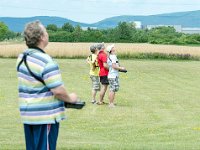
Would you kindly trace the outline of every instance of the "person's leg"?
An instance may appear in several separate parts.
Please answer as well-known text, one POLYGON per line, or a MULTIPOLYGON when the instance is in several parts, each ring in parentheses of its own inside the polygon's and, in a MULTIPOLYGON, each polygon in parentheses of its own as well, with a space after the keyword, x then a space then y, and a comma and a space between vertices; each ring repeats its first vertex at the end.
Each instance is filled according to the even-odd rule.
POLYGON ((109 102, 110 104, 114 104, 115 92, 111 91, 109 91, 109 102))
POLYGON ((101 78, 100 76, 100 81, 102 85, 102 87, 100 91, 100 97, 99 104, 102 104, 103 102, 104 97, 107 90, 107 88, 109 84, 107 76, 102 76, 101 78))
POLYGON ((90 77, 92 81, 92 101, 91 101, 93 104, 96 103, 96 97, 97 91, 100 91, 100 84, 99 77, 97 76, 90 76, 90 77))
POLYGON ((108 79, 110 87, 109 90, 109 107, 115 107, 114 102, 115 98, 115 94, 119 89, 119 82, 118 77, 114 78, 110 78, 108 79))
POLYGON ((32 125, 30 125, 24 124, 24 130, 25 138, 26 146, 26 150, 35 150, 35 145, 34 141, 33 130, 32 125))
POLYGON ((100 98, 99 102, 102 103, 103 103, 103 99, 105 95, 108 85, 102 85, 102 87, 100 93, 100 98))
POLYGON ((59 129, 59 123, 55 123, 57 124, 52 124, 46 125, 48 124, 38 125, 24 125, 25 134, 26 142, 26 150, 56 150, 56 146, 59 129))
POLYGON ((109 107, 115 107, 114 102, 115 96, 115 92, 111 91, 109 93, 109 107))
POLYGON ((92 101, 90 102, 95 103, 96 101, 96 97, 97 91, 93 89, 92 92, 92 101))
POLYGON ((24 126, 26 142, 26 150, 40 150, 38 149, 46 150, 47 148, 47 126, 46 124, 42 125, 29 125, 25 124, 24 126))
POLYGON ((52 124, 48 126, 48 140, 49 150, 56 150, 57 138, 58 138, 59 128, 59 123, 55 123, 57 124, 52 124))
POLYGON ((115 94, 114 90, 115 92, 115 80, 111 78, 108 79, 110 87, 109 88, 109 107, 114 107, 114 102, 115 94))

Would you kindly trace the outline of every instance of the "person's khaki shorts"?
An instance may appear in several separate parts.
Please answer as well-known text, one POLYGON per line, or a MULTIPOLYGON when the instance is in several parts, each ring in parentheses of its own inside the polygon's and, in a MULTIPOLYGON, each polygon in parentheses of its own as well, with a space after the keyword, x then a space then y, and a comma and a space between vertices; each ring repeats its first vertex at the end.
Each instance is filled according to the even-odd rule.
POLYGON ((92 89, 96 91, 100 91, 100 83, 99 76, 90 76, 92 83, 92 89))
POLYGON ((109 84, 109 90, 115 92, 117 92, 119 89, 119 78, 117 77, 115 78, 108 78, 109 84))

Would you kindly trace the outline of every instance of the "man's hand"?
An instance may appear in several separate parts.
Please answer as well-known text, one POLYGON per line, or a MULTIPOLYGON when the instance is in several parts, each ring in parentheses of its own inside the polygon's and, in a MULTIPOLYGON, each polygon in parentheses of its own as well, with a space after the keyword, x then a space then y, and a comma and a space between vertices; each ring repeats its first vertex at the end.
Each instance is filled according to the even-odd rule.
POLYGON ((69 96, 71 100, 72 103, 74 103, 78 101, 78 96, 74 93, 70 93, 69 96))

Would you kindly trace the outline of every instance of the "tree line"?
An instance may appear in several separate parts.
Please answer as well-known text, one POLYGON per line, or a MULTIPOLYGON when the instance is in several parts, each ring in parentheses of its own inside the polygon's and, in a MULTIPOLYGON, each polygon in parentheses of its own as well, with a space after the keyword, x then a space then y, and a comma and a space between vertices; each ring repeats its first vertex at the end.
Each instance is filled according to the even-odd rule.
MULTIPOLYGON (((200 34, 186 34, 178 32, 172 27, 158 27, 150 29, 136 29, 135 24, 126 22, 119 22, 117 26, 115 28, 101 29, 94 29, 89 27, 85 30, 82 29, 80 25, 74 26, 69 23, 64 23, 62 27, 58 27, 58 26, 54 24, 50 24, 46 26, 47 30, 49 34, 49 41, 52 42, 103 42, 126 43, 141 43, 164 44, 200 44, 200 34)), ((0 41, 2 41, 7 39, 22 38, 22 33, 16 33, 12 31, 10 31, 8 27, 5 23, 1 22, 0 23, 0 41)))
POLYGON ((10 31, 8 27, 4 22, 0 22, 0 41, 8 40, 16 38, 20 38, 21 37, 21 33, 16 33, 12 31, 10 31))

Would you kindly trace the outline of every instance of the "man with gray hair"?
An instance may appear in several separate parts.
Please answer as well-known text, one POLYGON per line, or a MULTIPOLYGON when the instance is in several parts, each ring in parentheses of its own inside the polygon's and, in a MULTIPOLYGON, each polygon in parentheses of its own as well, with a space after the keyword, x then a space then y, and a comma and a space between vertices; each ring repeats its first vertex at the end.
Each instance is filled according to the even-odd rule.
POLYGON ((24 126, 24 130, 27 150, 46 150, 48 149, 55 150, 56 146, 59 129, 59 122, 65 119, 65 112, 64 102, 74 103, 77 102, 77 95, 74 93, 68 94, 65 88, 63 83, 58 65, 49 55, 45 53, 44 49, 48 44, 48 34, 44 26, 38 21, 34 21, 26 25, 24 32, 24 37, 28 48, 23 53, 19 55, 17 62, 18 80, 19 104, 20 113, 24 126))
POLYGON ((101 105, 105 103, 104 100, 103 100, 108 86, 109 84, 108 79, 107 75, 108 77, 108 70, 107 59, 107 55, 104 50, 105 50, 105 48, 104 43, 99 43, 97 46, 97 47, 99 51, 98 58, 98 62, 100 69, 99 73, 100 79, 101 84, 102 84, 100 93, 100 97, 99 102, 96 103, 100 105, 101 105))

